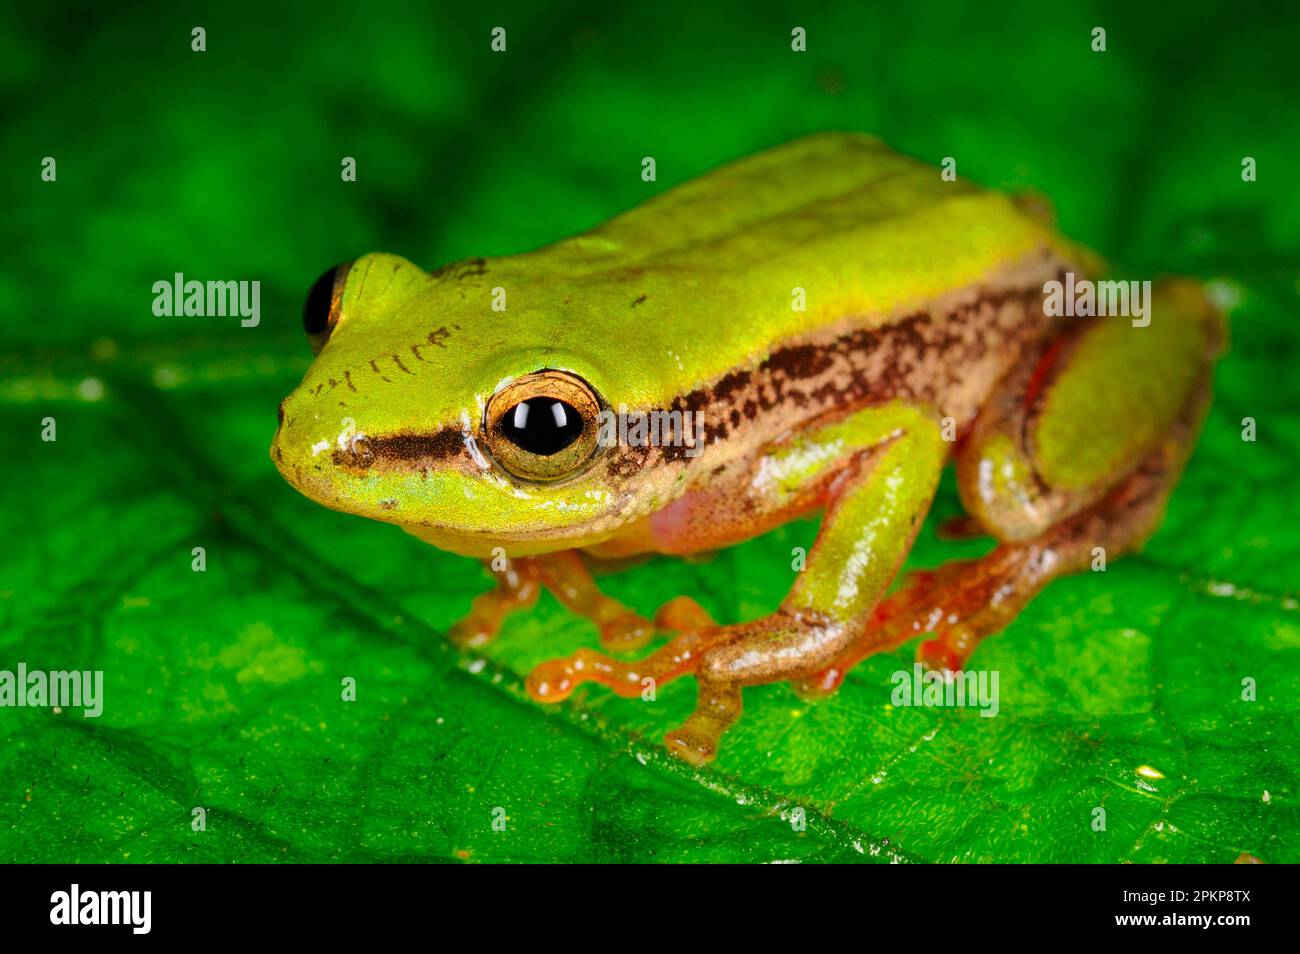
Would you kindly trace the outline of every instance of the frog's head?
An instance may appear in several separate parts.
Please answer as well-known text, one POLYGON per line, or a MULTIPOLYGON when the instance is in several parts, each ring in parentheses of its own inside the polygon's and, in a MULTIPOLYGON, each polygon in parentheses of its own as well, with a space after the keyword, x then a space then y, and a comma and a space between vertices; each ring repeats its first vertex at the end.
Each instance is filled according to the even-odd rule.
POLYGON ((458 263, 430 273, 395 255, 373 254, 325 273, 309 293, 303 319, 317 357, 300 385, 280 406, 280 425, 270 452, 282 475, 303 494, 328 507, 402 525, 444 549, 480 556, 501 545, 511 554, 540 552, 598 541, 642 511, 661 490, 653 480, 637 480, 601 440, 602 412, 618 399, 606 369, 551 306, 530 315, 527 303, 504 312, 493 310, 494 293, 537 285, 524 276, 492 272, 482 259, 458 263))

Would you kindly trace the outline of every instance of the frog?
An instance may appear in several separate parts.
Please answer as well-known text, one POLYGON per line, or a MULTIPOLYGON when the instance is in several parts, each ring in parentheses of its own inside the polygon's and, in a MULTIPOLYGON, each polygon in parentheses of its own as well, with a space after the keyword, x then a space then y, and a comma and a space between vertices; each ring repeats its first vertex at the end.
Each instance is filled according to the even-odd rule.
POLYGON ((1172 276, 1156 281, 1145 321, 1048 313, 1045 289, 1063 280, 1107 275, 1103 258, 1061 234, 1041 197, 985 188, 904 154, 868 134, 827 131, 742 158, 661 193, 587 231, 527 253, 464 259, 427 271, 395 253, 369 253, 324 273, 308 293, 303 322, 315 355, 302 381, 282 403, 270 457, 291 486, 325 507, 393 524, 436 548, 489 564, 496 581, 448 631, 454 644, 470 652, 496 638, 510 614, 529 611, 544 591, 596 628, 601 643, 540 663, 526 676, 526 691, 541 704, 558 704, 583 690, 645 699, 645 687, 694 678, 695 710, 663 738, 669 753, 697 767, 712 763, 743 710, 744 689, 785 682, 806 701, 832 696, 860 661, 915 640, 917 662, 944 676, 964 671, 981 640, 1004 629, 1053 580, 1140 549, 1159 526, 1208 410, 1214 366, 1225 345, 1225 319, 1200 281, 1172 276), (720 623, 688 592, 646 616, 602 593, 598 576, 641 559, 695 559, 768 533, 800 517, 820 521, 777 609, 747 621, 720 623), (949 466, 965 514, 943 525, 944 535, 993 538, 987 554, 905 574, 901 570, 949 466), (699 426, 654 443, 602 422, 655 414, 694 417, 699 426))

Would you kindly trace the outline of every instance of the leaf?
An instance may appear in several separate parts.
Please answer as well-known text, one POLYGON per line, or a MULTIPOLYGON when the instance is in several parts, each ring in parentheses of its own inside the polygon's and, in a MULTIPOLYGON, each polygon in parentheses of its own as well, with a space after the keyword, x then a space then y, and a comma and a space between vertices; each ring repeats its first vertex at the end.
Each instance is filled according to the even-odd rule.
MULTIPOLYGON (((393 10, 378 18, 343 3, 304 23, 264 4, 233 4, 210 16, 208 54, 190 53, 185 14, 139 9, 69 35, 58 13, 28 12, 5 45, 0 83, 21 114, 0 133, 8 157, 57 156, 57 183, 24 173, 0 230, 11 252, 0 278, 7 342, 0 360, 0 449, 6 462, 0 668, 104 670, 104 713, 0 708, 0 859, 15 861, 843 861, 1231 861, 1244 851, 1270 862, 1300 859, 1296 766, 1300 758, 1300 541, 1293 494, 1300 436, 1294 380, 1300 226, 1285 164, 1297 152, 1296 79, 1280 72, 1287 29, 1205 9, 1169 23, 1155 10, 1067 11, 1052 20, 1028 5, 998 14, 830 6, 807 17, 809 53, 790 53, 786 17, 675 4, 618 11, 601 4, 546 16, 522 3, 509 17, 510 53, 490 59, 487 20, 455 11, 393 10), (577 231, 723 161, 819 128, 865 128, 932 162, 955 155, 960 175, 1052 196, 1065 228, 1135 275, 1198 274, 1240 300, 1205 434, 1161 530, 1143 554, 1054 584, 972 662, 1000 674, 1000 712, 891 707, 892 673, 910 668, 913 646, 863 662, 834 699, 808 706, 783 685, 746 690, 746 714, 709 770, 671 761, 658 741, 694 701, 690 679, 663 687, 653 704, 590 689, 554 709, 527 700, 521 680, 535 662, 596 642, 595 630, 545 597, 480 656, 457 653, 439 635, 490 582, 474 563, 437 552, 393 528, 326 511, 293 493, 266 458, 277 406, 309 362, 296 326, 298 298, 325 265, 384 247, 425 263, 519 250, 577 231), (179 270, 192 277, 262 279, 262 323, 154 317, 149 287, 179 270), (1093 19, 1107 22, 1109 52, 1088 50, 1093 19), (655 155, 661 182, 640 182, 640 158, 655 155), (1258 157, 1259 182, 1240 181, 1241 156, 1258 157), (357 158, 358 182, 337 180, 343 155, 357 158), (57 419, 57 442, 39 440, 44 417, 57 419), (1258 440, 1242 441, 1244 417, 1256 419, 1258 440), (205 548, 206 571, 192 570, 192 547, 205 548), (342 701, 344 678, 356 679, 356 702, 342 701), (1106 809, 1106 831, 1091 830, 1094 808, 1106 809)), ((601 580, 604 589, 645 613, 686 592, 727 622, 770 612, 791 582, 790 548, 810 542, 816 523, 804 520, 698 564, 658 559, 601 580)), ((926 568, 989 546, 939 542, 933 527, 960 509, 948 478, 908 565, 926 568)))

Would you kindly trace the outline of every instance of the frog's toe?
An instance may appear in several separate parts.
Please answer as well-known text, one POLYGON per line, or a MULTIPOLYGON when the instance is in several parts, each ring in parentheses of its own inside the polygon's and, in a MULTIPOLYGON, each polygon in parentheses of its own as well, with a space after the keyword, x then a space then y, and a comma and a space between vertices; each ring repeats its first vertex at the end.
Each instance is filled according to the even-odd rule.
POLYGON ((682 725, 666 734, 665 742, 671 755, 695 765, 708 764, 716 758, 721 737, 740 716, 742 711, 741 687, 737 684, 700 677, 698 681, 699 687, 696 709, 682 725))
POLYGON ((720 734, 708 734, 693 730, 684 725, 667 733, 664 739, 667 749, 671 755, 693 765, 705 765, 711 763, 716 757, 720 734))
POLYGON ((566 699, 584 682, 598 682, 607 686, 621 696, 636 696, 641 690, 639 678, 634 669, 601 653, 584 648, 569 656, 546 661, 536 666, 526 679, 526 691, 538 702, 557 703, 566 699))
POLYGON ((676 632, 684 632, 715 627, 716 623, 708 612, 695 600, 690 596, 682 595, 666 602, 656 612, 654 622, 659 629, 676 632))
POLYGON ((690 597, 684 595, 675 598, 662 605, 656 613, 653 622, 629 610, 623 609, 615 615, 600 623, 601 641, 604 647, 613 652, 628 652, 641 648, 649 642, 657 632, 667 631, 680 633, 713 627, 717 625, 708 612, 690 597))
POLYGON ((988 535, 985 527, 975 518, 965 513, 944 519, 935 530, 939 539, 949 541, 963 541, 980 538, 988 535))
POLYGON ((534 668, 526 682, 527 691, 535 700, 551 703, 567 699, 577 687, 590 681, 601 684, 628 698, 640 696, 644 692, 694 671, 704 651, 722 639, 725 627, 680 634, 662 647, 641 660, 629 661, 616 660, 603 653, 584 648, 567 657, 546 661, 534 668))
POLYGON ((842 684, 848 670, 837 664, 829 667, 807 678, 792 680, 790 684, 793 691, 804 702, 818 702, 835 694, 842 684))
POLYGON ((537 574, 531 561, 521 559, 497 575, 497 583, 492 589, 474 597, 468 613, 449 628, 447 635, 451 642, 460 648, 476 648, 491 642, 498 634, 506 618, 510 613, 533 606, 536 602, 539 594, 537 574))
POLYGON ((507 614, 523 607, 532 605, 536 600, 536 588, 530 584, 513 588, 498 587, 475 598, 469 613, 448 628, 447 637, 455 645, 461 648, 476 648, 488 644, 498 635, 507 614))
POLYGON ((917 646, 916 660, 928 669, 940 672, 960 672, 979 641, 980 637, 969 625, 955 625, 943 631, 936 637, 924 641, 917 646))
POLYGON ((920 631, 916 610, 922 604, 924 594, 941 579, 949 575, 944 567, 938 571, 918 571, 911 574, 900 588, 880 603, 873 612, 871 624, 862 632, 861 636, 850 643, 846 653, 824 669, 809 676, 791 681, 791 687, 798 697, 806 702, 817 702, 837 693, 850 670, 866 657, 876 652, 889 649, 908 638, 908 632, 920 631))
POLYGON ((474 648, 482 646, 490 642, 496 636, 497 628, 486 624, 481 620, 470 617, 466 617, 453 624, 447 632, 448 639, 455 645, 461 648, 474 648))
POLYGON ((649 642, 656 630, 655 624, 635 613, 628 611, 600 625, 600 635, 602 646, 614 652, 627 652, 641 648, 649 642))

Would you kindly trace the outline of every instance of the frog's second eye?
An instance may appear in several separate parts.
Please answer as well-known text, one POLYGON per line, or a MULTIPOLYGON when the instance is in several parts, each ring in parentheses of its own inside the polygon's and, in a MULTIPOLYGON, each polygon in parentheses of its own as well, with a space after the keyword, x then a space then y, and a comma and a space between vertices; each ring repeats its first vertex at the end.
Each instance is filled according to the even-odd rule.
POLYGON ((344 285, 351 263, 346 263, 327 270, 314 282, 309 291, 303 309, 304 328, 311 342, 314 353, 319 353, 338 322, 344 285))
POLYGON ((485 442, 494 459, 511 475, 527 481, 544 482, 560 480, 574 475, 585 467, 597 450, 601 401, 595 391, 581 378, 563 371, 544 370, 518 378, 498 390, 488 402, 484 422, 485 442))

